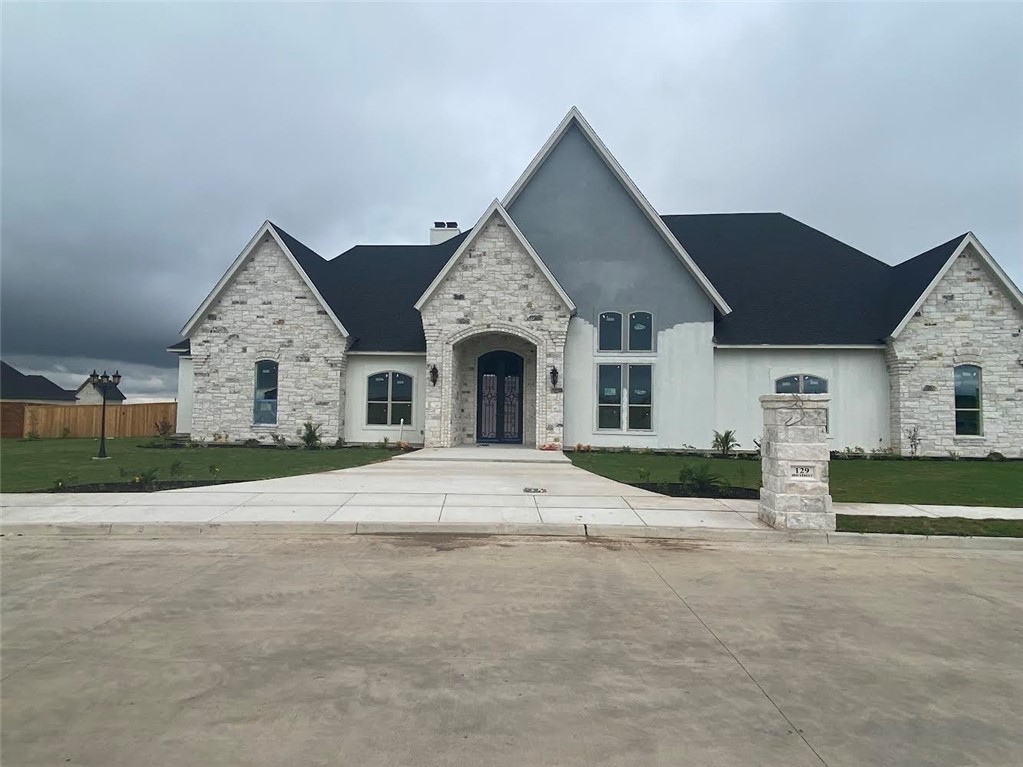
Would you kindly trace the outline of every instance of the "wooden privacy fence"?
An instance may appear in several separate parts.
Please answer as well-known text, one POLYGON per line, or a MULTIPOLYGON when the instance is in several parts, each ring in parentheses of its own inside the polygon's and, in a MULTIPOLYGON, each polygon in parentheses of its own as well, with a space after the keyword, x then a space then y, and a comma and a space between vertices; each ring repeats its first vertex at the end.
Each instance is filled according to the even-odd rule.
MULTIPOLYGON (((26 437, 33 433, 42 438, 61 437, 100 437, 102 405, 27 405, 19 403, 3 403, 3 437, 26 437), (16 422, 18 410, 21 415, 20 431, 16 422)), ((106 437, 127 437, 156 436, 156 422, 166 419, 173 426, 176 422, 177 403, 172 402, 106 405, 106 437)))

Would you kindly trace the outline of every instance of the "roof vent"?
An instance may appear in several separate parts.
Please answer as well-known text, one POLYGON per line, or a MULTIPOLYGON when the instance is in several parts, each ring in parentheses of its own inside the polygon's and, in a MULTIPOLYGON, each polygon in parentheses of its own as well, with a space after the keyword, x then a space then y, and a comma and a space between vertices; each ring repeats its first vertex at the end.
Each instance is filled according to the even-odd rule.
POLYGON ((440 221, 435 221, 430 231, 430 245, 434 245, 442 243, 460 234, 460 230, 458 226, 457 222, 451 221, 446 222, 440 221))

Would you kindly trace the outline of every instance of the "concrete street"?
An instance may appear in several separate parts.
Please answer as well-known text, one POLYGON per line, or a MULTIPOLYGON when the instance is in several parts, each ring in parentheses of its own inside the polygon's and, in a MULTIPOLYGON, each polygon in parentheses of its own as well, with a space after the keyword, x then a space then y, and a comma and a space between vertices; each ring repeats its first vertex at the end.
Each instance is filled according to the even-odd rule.
POLYGON ((1023 764, 1023 589, 1021 552, 760 545, 495 537, 268 536, 110 537, 26 535, 0 539, 2 559, 2 759, 4 765, 164 766, 197 765, 630 765, 803 766, 1023 764))

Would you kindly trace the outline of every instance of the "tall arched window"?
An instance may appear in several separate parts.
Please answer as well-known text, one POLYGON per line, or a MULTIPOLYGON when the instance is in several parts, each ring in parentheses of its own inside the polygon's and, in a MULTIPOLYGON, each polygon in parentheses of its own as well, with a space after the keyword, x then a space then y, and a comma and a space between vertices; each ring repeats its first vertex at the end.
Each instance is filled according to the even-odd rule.
POLYGON ((652 313, 639 311, 630 313, 629 318, 629 338, 628 342, 630 351, 651 351, 653 345, 652 322, 652 313))
POLYGON ((599 317, 598 342, 600 351, 622 351, 622 315, 617 312, 602 312, 599 317))
POLYGON ((386 371, 369 375, 367 381, 367 425, 400 425, 403 421, 405 425, 412 425, 412 400, 413 380, 411 376, 395 371, 386 371))
POLYGON ((254 411, 253 424, 277 424, 278 378, 278 363, 271 360, 260 360, 255 363, 254 411))
POLYGON ((982 435, 981 406, 982 399, 981 380, 981 367, 974 365, 957 365, 954 370, 955 431, 956 435, 982 435))

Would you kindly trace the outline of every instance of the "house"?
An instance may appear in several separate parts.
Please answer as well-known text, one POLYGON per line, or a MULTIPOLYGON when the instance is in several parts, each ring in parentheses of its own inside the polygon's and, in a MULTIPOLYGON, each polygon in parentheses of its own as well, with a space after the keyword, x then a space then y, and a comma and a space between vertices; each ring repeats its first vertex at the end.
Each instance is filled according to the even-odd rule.
POLYGON ((182 329, 183 340, 168 348, 179 357, 179 429, 201 439, 292 438, 305 420, 321 423, 325 437, 359 444, 402 438, 434 447, 483 442, 647 448, 709 447, 714 430, 734 429, 743 448, 752 448, 762 429, 758 395, 776 392, 829 393, 828 435, 833 449, 855 447, 965 456, 1023 452, 1023 296, 972 232, 960 235, 893 267, 783 214, 658 215, 579 112, 574 107, 504 197, 493 202, 467 233, 448 221, 434 224, 429 245, 357 246, 326 260, 277 225, 265 221, 182 329))
POLYGON ((0 399, 4 402, 17 402, 29 404, 69 404, 75 402, 75 393, 64 389, 43 376, 39 375, 25 375, 12 366, 5 362, 0 362, 0 399))
MULTIPOLYGON (((74 393, 77 404, 98 405, 102 404, 103 400, 103 392, 87 378, 78 388, 74 393)), ((106 398, 107 404, 123 404, 126 398, 117 386, 109 386, 107 390, 106 398)))

